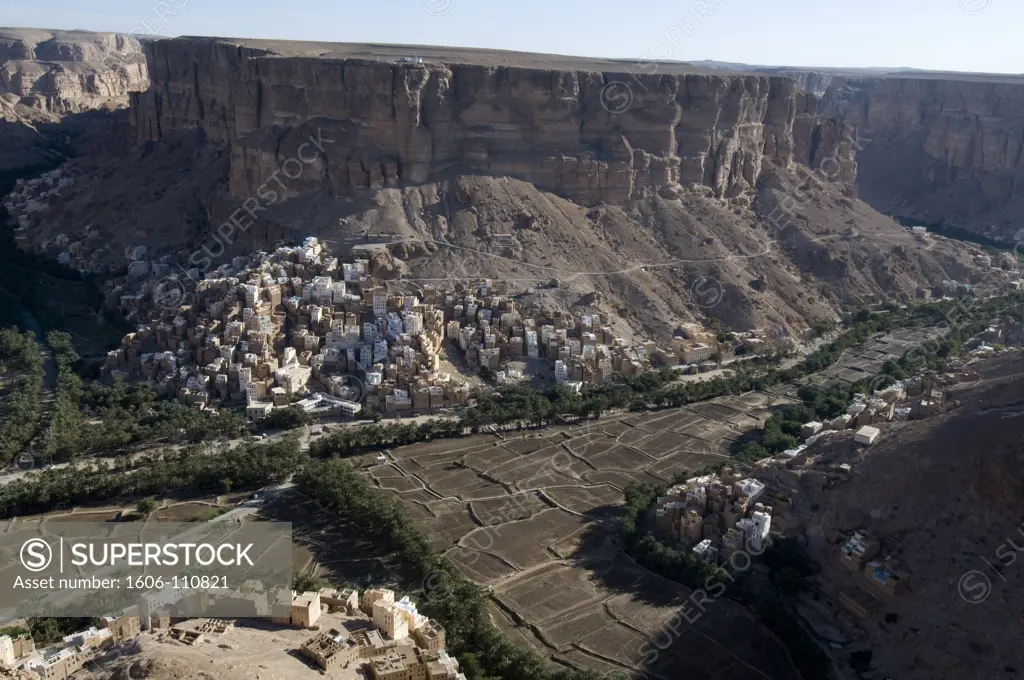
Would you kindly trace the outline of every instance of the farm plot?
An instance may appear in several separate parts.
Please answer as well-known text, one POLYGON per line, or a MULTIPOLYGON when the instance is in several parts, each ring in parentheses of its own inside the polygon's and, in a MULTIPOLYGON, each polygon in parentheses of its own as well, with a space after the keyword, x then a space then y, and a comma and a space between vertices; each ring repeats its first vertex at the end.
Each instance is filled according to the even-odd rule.
POLYGON ((601 485, 592 487, 570 487, 546 489, 544 493, 560 506, 581 514, 590 514, 600 508, 608 508, 621 505, 624 501, 622 493, 610 485, 601 485))
POLYGON ((685 471, 695 471, 709 465, 715 465, 726 460, 723 456, 710 453, 700 453, 682 450, 661 459, 647 468, 646 472, 666 481, 670 481, 675 476, 685 471))
POLYGON ((440 462, 457 460, 462 456, 476 450, 482 450, 493 449, 501 441, 492 435, 478 435, 474 436, 452 439, 443 439, 418 443, 414 445, 390 449, 389 454, 399 467, 407 473, 412 473, 440 462))
POLYGON ((564 434, 560 433, 544 435, 535 435, 513 439, 502 442, 501 447, 519 454, 527 454, 558 443, 564 439, 564 434))
POLYGON ((584 463, 574 458, 560 445, 545 448, 488 469, 485 473, 503 483, 512 484, 522 489, 541 488, 548 486, 576 483, 580 476, 591 469, 584 463))
POLYGON ((589 669, 597 672, 605 676, 610 676, 616 673, 622 673, 623 669, 621 667, 596 656, 575 648, 572 648, 565 652, 561 652, 553 656, 556 661, 580 669, 589 669))
MULTIPOLYGON (((226 506, 223 510, 212 504, 192 502, 176 504, 156 510, 150 516, 150 521, 165 522, 182 522, 203 521, 214 518, 220 509, 221 513, 227 510, 226 506)), ((89 521, 104 521, 95 518, 89 521)))
POLYGON ((575 455, 588 459, 610 449, 616 445, 615 438, 602 432, 593 432, 593 431, 565 442, 565 446, 575 455))
POLYGON ((462 455, 461 462, 466 466, 478 471, 482 471, 520 458, 523 454, 518 453, 508 449, 505 445, 498 447, 491 447, 484 449, 478 449, 462 455))
POLYGON ((617 437, 617 441, 621 444, 641 448, 644 442, 648 439, 655 435, 651 432, 647 431, 638 427, 635 427, 627 431, 617 437))
POLYGON ((491 619, 506 636, 515 643, 527 648, 537 650, 543 657, 549 650, 536 637, 528 626, 518 625, 498 606, 492 600, 489 604, 491 619))
POLYGON ((588 462, 596 468, 606 470, 636 470, 641 469, 653 463, 656 459, 638 450, 621 446, 615 446, 593 455, 589 450, 586 457, 588 462))
POLYGON ((732 408, 725 404, 713 402, 704 402, 706 403, 696 404, 690 408, 693 412, 712 420, 728 422, 730 418, 740 414, 739 410, 732 408))
POLYGON ((438 451, 428 454, 419 454, 410 459, 424 468, 432 467, 438 465, 462 460, 466 457, 479 453, 486 456, 489 453, 500 450, 496 443, 471 447, 448 451, 438 451))
POLYGON ((401 476, 395 477, 386 477, 375 480, 378 486, 382 489, 399 493, 406 493, 423 489, 423 484, 417 479, 413 477, 401 476))
POLYGON ((521 493, 501 498, 473 501, 469 505, 470 511, 475 520, 483 526, 491 526, 506 522, 523 520, 551 507, 537 493, 521 493))
POLYGON ((454 497, 461 500, 475 498, 483 498, 504 495, 507 491, 500 485, 487 480, 474 471, 461 466, 443 464, 427 468, 417 474, 425 483, 426 487, 443 497, 454 497))
POLYGON ((577 641, 603 629, 614 621, 598 606, 591 606, 581 612, 557 617, 550 624, 539 627, 543 637, 560 648, 568 648, 577 641))
POLYGON ((444 555, 468 578, 475 583, 482 586, 492 585, 516 573, 516 569, 498 558, 486 552, 493 545, 496 540, 500 540, 500 534, 495 532, 481 532, 463 540, 464 544, 450 548, 444 555))
POLYGON ((651 484, 657 485, 663 481, 662 479, 646 472, 633 472, 613 470, 600 470, 587 473, 583 479, 591 485, 600 485, 605 484, 613 486, 623 490, 632 483, 651 484))
POLYGON ((762 391, 757 391, 729 397, 730 403, 734 405, 739 409, 762 409, 767 408, 771 405, 777 405, 782 403, 779 397, 762 391))
POLYGON ((499 531, 501 538, 489 551, 522 569, 540 564, 551 559, 552 555, 548 548, 554 544, 562 542, 581 533, 587 524, 587 520, 560 509, 551 509, 541 512, 526 520, 507 523, 496 527, 477 529, 474 533, 485 531, 499 531))
POLYGON ((592 431, 600 431, 615 437, 620 435, 633 429, 633 427, 622 420, 611 420, 607 421, 599 421, 591 426, 592 431))
POLYGON ((591 577, 588 571, 552 563, 525 576, 512 579, 509 584, 495 588, 495 596, 506 609, 519 613, 540 626, 553 622, 557 619, 572 618, 580 612, 600 604, 608 595, 591 577))
POLYGON ((772 680, 799 680, 780 643, 763 630, 745 609, 721 597, 679 641, 665 643, 664 627, 676 614, 690 591, 649 574, 620 553, 604 520, 618 514, 625 486, 636 482, 662 484, 680 473, 727 460, 728 445, 769 403, 783 401, 777 394, 761 393, 731 397, 698 408, 629 415, 500 440, 492 436, 465 438, 446 448, 437 441, 390 450, 394 465, 371 472, 376 482, 409 506, 414 518, 457 569, 490 592, 492 619, 511 639, 561 663, 601 671, 624 671, 635 675, 646 666, 662 677, 713 677, 717 680, 738 680, 758 669, 772 667, 772 680))
POLYGON ((651 433, 658 433, 670 429, 679 423, 680 419, 685 418, 685 411, 672 410, 654 414, 645 414, 637 416, 635 418, 625 421, 638 429, 651 433))
POLYGON ((428 507, 433 516, 420 520, 433 545, 440 548, 445 548, 455 544, 467 533, 479 527, 471 518, 467 505, 461 502, 450 500, 432 502, 428 507))
POLYGON ((613 660, 624 666, 638 668, 643 660, 643 652, 650 644, 646 636, 623 625, 615 622, 610 622, 602 628, 583 637, 576 641, 576 645, 581 649, 613 660))
POLYGON ((644 442, 643 445, 638 447, 646 454, 657 459, 662 458, 677 450, 680 445, 680 436, 672 432, 662 432, 651 437, 644 442))

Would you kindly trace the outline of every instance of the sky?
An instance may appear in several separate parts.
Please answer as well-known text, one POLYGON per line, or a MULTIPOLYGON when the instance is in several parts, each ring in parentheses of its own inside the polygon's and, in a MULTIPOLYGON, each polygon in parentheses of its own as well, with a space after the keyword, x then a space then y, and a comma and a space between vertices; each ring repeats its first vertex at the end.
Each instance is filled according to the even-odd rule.
POLYGON ((150 33, 165 37, 189 35, 374 43, 423 44, 506 49, 598 57, 695 61, 706 59, 764 65, 835 67, 910 67, 941 70, 1024 73, 1024 47, 1019 36, 1024 20, 1024 0, 667 0, 336 0, 75 0, 0 1, 0 25, 7 26, 150 33))

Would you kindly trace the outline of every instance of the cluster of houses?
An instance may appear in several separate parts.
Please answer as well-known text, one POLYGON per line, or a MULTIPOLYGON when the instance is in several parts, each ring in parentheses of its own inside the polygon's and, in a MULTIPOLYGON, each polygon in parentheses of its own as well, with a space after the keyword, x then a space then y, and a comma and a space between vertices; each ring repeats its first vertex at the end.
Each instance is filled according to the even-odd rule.
POLYGON ((323 670, 348 667, 352 664, 363 664, 367 675, 375 680, 465 680, 456 660, 448 655, 445 649, 445 630, 440 624, 418 613, 416 606, 407 596, 396 601, 394 591, 387 589, 369 589, 360 594, 354 589, 337 591, 320 590, 321 600, 333 610, 341 611, 351 616, 361 614, 370 617, 377 630, 358 629, 350 632, 343 626, 322 630, 300 646, 300 652, 323 670))
POLYGON ((37 649, 27 628, 17 623, 4 629, 5 633, 0 635, 0 674, 25 680, 64 680, 99 656, 109 647, 123 643, 139 634, 140 618, 136 615, 119 613, 100 618, 100 624, 63 637, 60 643, 37 649))
POLYGON ((74 185, 74 177, 64 176, 60 168, 43 174, 39 177, 27 180, 19 179, 11 193, 5 197, 4 206, 8 214, 16 220, 15 233, 16 244, 25 249, 55 247, 60 251, 56 259, 63 264, 71 265, 74 257, 70 250, 84 250, 82 244, 72 245, 69 237, 58 238, 55 243, 32 243, 30 235, 30 231, 36 220, 48 211, 50 202, 58 197, 68 187, 74 185))
MULTIPOLYGON (((384 588, 363 590, 323 588, 317 591, 291 592, 289 602, 276 601, 268 611, 256 604, 249 616, 264 616, 277 625, 318 631, 301 645, 298 652, 324 671, 361 664, 373 680, 465 680, 456 660, 447 654, 444 626, 418 612, 416 604, 407 596, 396 600, 394 591, 384 588), (356 623, 350 631, 343 622, 324 630, 321 617, 326 613, 338 613, 356 623)), ((162 641, 194 645, 220 637, 234 628, 235 619, 185 616, 184 611, 195 612, 198 605, 214 617, 226 599, 259 603, 260 585, 255 582, 225 597, 213 597, 207 592, 162 592, 146 594, 139 604, 100 619, 100 624, 63 638, 61 643, 38 650, 26 628, 17 626, 4 629, 10 634, 0 634, 0 673, 26 680, 64 680, 111 648, 129 642, 146 630, 162 641)))
MULTIPOLYGON (((352 416, 362 408, 375 412, 419 414, 466 405, 471 393, 469 384, 451 372, 441 372, 442 348, 474 371, 488 370, 500 385, 521 374, 508 369, 510 362, 546 361, 533 366, 575 389, 603 382, 613 374, 633 375, 659 365, 706 362, 719 349, 713 335, 694 330, 667 349, 652 344, 630 345, 615 335, 598 314, 575 316, 560 312, 543 315, 523 311, 503 284, 485 280, 448 290, 425 284, 414 294, 390 291, 386 280, 374 277, 374 258, 342 262, 312 236, 297 247, 282 247, 273 252, 238 258, 204 275, 195 269, 185 276, 154 281, 152 268, 138 268, 142 289, 132 293, 111 282, 110 298, 130 320, 148 319, 109 353, 102 371, 105 379, 146 380, 162 393, 201 408, 245 404, 251 418, 263 418, 275 408, 296 404, 310 410, 328 409, 352 416)), ((146 257, 142 246, 127 254, 132 258, 146 257)))
POLYGON ((877 612, 885 601, 893 599, 906 590, 909 586, 910 578, 897 559, 888 555, 881 555, 881 543, 867 531, 855 531, 841 546, 838 555, 838 563, 855 576, 847 586, 839 590, 837 600, 842 607, 859 619, 865 619, 877 612))
POLYGON ((945 412, 948 389, 955 385, 977 379, 977 373, 960 361, 950 363, 944 371, 928 371, 912 378, 895 383, 870 395, 855 394, 845 413, 825 422, 813 421, 804 424, 801 429, 803 443, 782 453, 784 457, 795 458, 820 439, 835 433, 855 429, 854 439, 857 443, 869 446, 875 443, 881 432, 877 425, 888 422, 930 417, 945 412))
POLYGON ((765 484, 753 478, 742 478, 740 472, 732 468, 725 468, 719 473, 694 478, 669 488, 664 496, 658 497, 655 504, 655 526, 659 532, 672 538, 682 547, 693 551, 706 563, 730 563, 736 553, 744 551, 760 555, 766 547, 771 528, 772 507, 759 502, 765 491, 765 484))

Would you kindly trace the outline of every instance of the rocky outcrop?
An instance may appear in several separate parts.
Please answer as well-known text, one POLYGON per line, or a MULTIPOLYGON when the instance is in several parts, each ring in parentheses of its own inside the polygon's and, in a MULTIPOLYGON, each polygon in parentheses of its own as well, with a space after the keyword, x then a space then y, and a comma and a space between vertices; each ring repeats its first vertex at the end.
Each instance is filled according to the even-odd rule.
MULTIPOLYGON (((735 197, 752 189, 766 164, 809 164, 835 153, 845 132, 842 123, 817 117, 817 102, 786 77, 715 74, 646 75, 437 62, 422 65, 306 55, 285 56, 273 50, 208 39, 188 38, 156 41, 146 46, 153 87, 134 97, 133 107, 139 141, 157 140, 170 130, 200 126, 211 139, 231 145, 231 192, 238 197, 255 195, 263 184, 284 171, 287 187, 274 186, 291 196, 325 186, 337 190, 418 184, 462 173, 517 177, 582 203, 618 203, 652 194, 664 186, 693 183, 708 185, 719 197, 735 197), (282 164, 314 151, 299 146, 318 134, 327 141, 317 159, 289 172, 282 164)), ((853 180, 855 167, 849 155, 844 155, 842 179, 853 180)))
POLYGON ((61 115, 98 109, 123 107, 129 104, 129 93, 145 90, 150 82, 140 42, 132 37, 111 33, 0 28, 0 112, 11 118, 23 107, 22 115, 36 112, 61 115))

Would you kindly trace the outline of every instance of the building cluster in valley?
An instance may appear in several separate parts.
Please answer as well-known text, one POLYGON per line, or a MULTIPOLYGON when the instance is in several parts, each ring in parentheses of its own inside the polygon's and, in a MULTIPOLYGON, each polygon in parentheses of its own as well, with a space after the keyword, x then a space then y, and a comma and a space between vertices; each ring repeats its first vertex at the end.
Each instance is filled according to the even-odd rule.
POLYGON ((840 606, 858 619, 865 619, 878 612, 885 602, 894 598, 906 591, 910 582, 909 576, 896 558, 882 553, 879 540, 866 531, 856 531, 847 537, 838 551, 838 563, 850 574, 835 595, 840 606))
MULTIPOLYGON (((295 651, 323 671, 362 666, 365 676, 374 680, 465 680, 457 661, 446 652, 445 630, 441 624, 419 613, 416 605, 408 596, 396 599, 394 591, 382 588, 364 590, 323 588, 317 591, 291 592, 290 602, 279 602, 271 611, 251 613, 269 619, 271 624, 316 631, 295 651)), ((196 645, 219 638, 235 629, 236 618, 216 617, 217 606, 206 606, 210 617, 179 616, 161 591, 144 596, 139 604, 100 619, 99 625, 65 637, 61 643, 37 650, 26 628, 16 625, 6 628, 10 634, 0 635, 0 674, 25 680, 63 680, 112 649, 136 640, 142 634, 148 634, 163 642, 196 645)), ((170 593, 178 604, 182 598, 208 598, 209 594, 197 591, 189 594, 170 593)), ((228 597, 246 598, 246 592, 228 597)))
POLYGON ((146 380, 163 393, 201 408, 245 404, 250 417, 263 418, 275 408, 295 404, 309 411, 331 411, 350 416, 360 411, 419 414, 466 405, 472 390, 455 370, 441 371, 444 353, 474 371, 489 370, 500 384, 510 381, 515 373, 505 370, 509 363, 539 359, 546 373, 573 389, 603 382, 614 374, 632 376, 656 365, 707 362, 718 348, 713 336, 693 331, 669 350, 652 344, 634 346, 615 336, 598 314, 574 316, 557 311, 546 317, 522 311, 503 283, 486 280, 448 290, 425 284, 415 294, 390 292, 387 281, 374 277, 374 258, 342 262, 315 238, 308 238, 299 246, 238 258, 204 275, 193 269, 188 277, 156 279, 166 270, 150 270, 142 245, 129 254, 138 264, 135 292, 128 292, 130 281, 108 282, 110 301, 139 326, 108 357, 103 369, 105 379, 146 380))
MULTIPOLYGON (((60 263, 82 269, 83 260, 76 261, 72 250, 78 253, 84 253, 91 250, 87 244, 79 243, 72 244, 72 239, 65 235, 59 236, 54 243, 44 242, 35 244, 31 239, 31 229, 49 209, 51 201, 60 197, 64 190, 74 185, 74 177, 66 174, 60 169, 55 169, 32 179, 19 179, 11 193, 4 200, 4 206, 7 212, 15 221, 15 243, 24 249, 45 250, 56 248, 59 252, 57 259, 60 263)), ((86 228, 83 239, 88 240, 93 230, 86 228)), ((101 245, 96 241, 96 248, 101 245)), ((100 235, 96 231, 95 238, 100 235)))
POLYGON ((658 531, 671 537, 679 544, 697 554, 703 562, 729 564, 737 552, 761 554, 766 547, 772 524, 772 506, 761 503, 767 486, 756 479, 742 476, 740 469, 724 468, 720 473, 697 477, 669 488, 665 494, 657 498, 655 506, 655 524, 658 531))
MULTIPOLYGON (((769 535, 783 535, 794 523, 790 511, 799 497, 810 503, 818 501, 823 491, 847 477, 869 448, 878 441, 886 422, 937 416, 950 407, 955 386, 978 379, 970 358, 949 360, 940 370, 931 370, 874 391, 870 395, 855 394, 845 413, 824 422, 808 422, 801 427, 802 443, 777 455, 754 462, 724 467, 717 473, 695 477, 669 488, 654 504, 654 520, 657 531, 680 547, 694 552, 706 563, 728 564, 736 552, 745 551, 756 556, 762 552, 769 535)), ((992 341, 1005 340, 1008 328, 1016 328, 1019 323, 994 324, 981 336, 992 341)))
POLYGON ((896 382, 869 395, 855 394, 845 413, 826 421, 812 421, 804 424, 801 429, 802 444, 781 453, 782 458, 797 458, 818 440, 851 430, 855 431, 854 442, 868 446, 873 445, 882 432, 878 426, 887 422, 926 418, 942 413, 947 409, 950 390, 959 384, 977 379, 977 373, 964 361, 956 360, 948 363, 942 371, 928 371, 908 379, 896 382))

